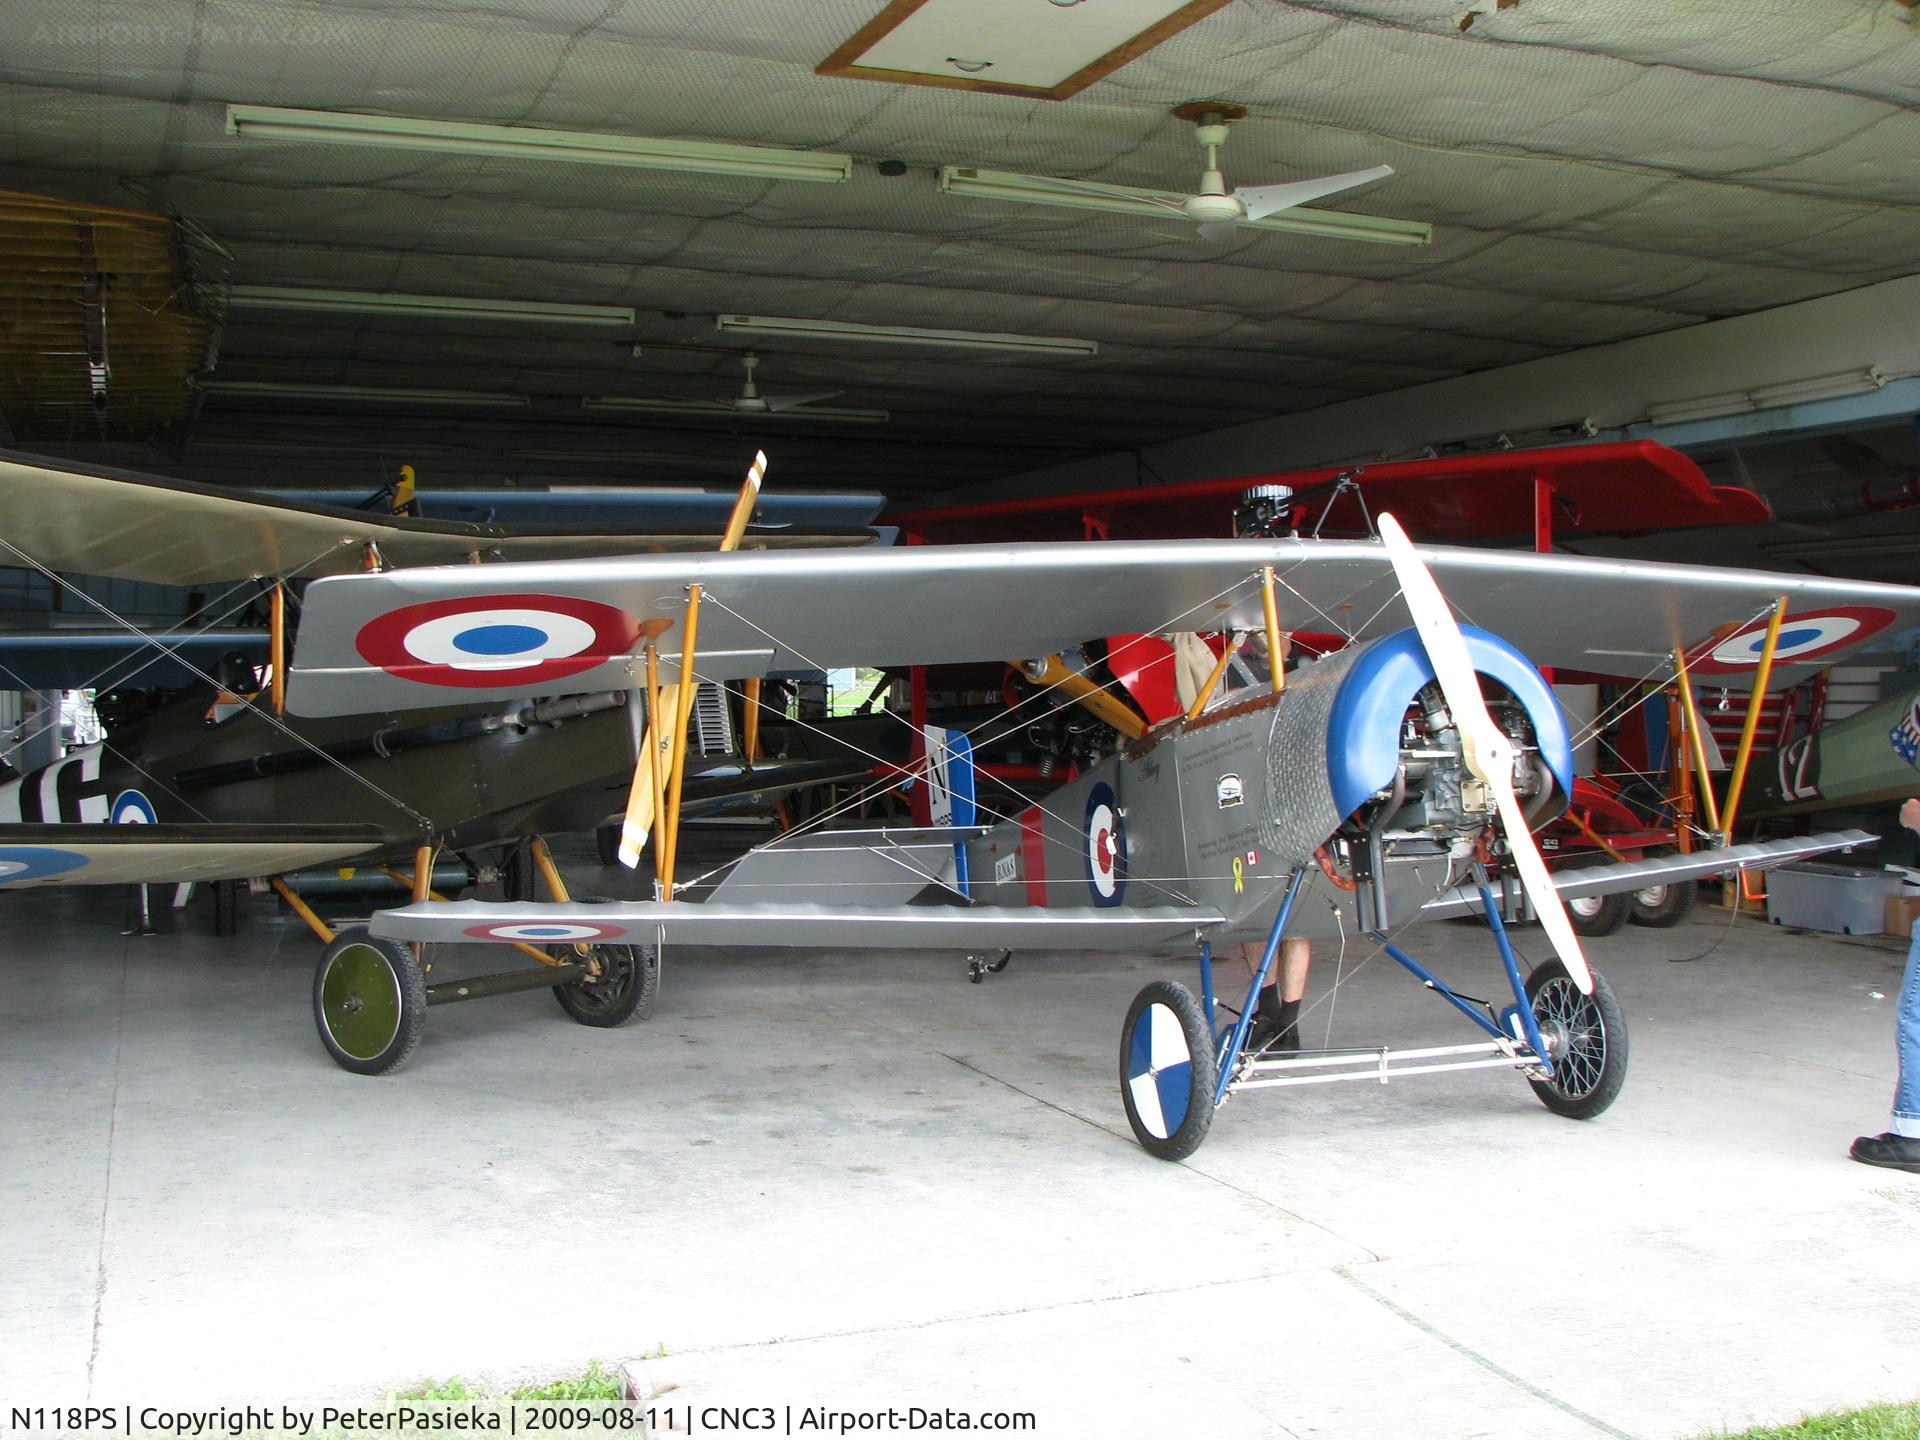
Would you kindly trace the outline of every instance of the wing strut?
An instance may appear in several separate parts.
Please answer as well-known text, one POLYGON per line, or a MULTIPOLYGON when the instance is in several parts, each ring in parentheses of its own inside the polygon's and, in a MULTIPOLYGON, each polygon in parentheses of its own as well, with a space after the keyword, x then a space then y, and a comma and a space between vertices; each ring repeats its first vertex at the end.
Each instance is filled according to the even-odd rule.
MULTIPOLYGON (((658 684, 657 651, 651 643, 647 646, 648 712, 619 842, 618 857, 623 866, 636 868, 650 831, 657 825, 660 833, 656 841, 656 871, 666 899, 671 899, 673 864, 677 850, 678 814, 685 767, 686 729, 694 691, 693 665, 701 586, 689 586, 681 667, 677 683, 663 687, 658 684)), ((744 480, 718 548, 723 552, 736 550, 751 519, 768 463, 763 450, 757 452, 744 480)), ((749 723, 757 733, 757 704, 749 723)))

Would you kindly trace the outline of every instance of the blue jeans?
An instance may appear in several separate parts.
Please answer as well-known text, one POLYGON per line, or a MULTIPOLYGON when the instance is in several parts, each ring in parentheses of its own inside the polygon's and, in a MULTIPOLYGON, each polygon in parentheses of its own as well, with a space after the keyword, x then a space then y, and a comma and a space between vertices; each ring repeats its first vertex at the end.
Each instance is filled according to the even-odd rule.
POLYGON ((1892 1132, 1899 1135, 1920 1138, 1920 923, 1916 921, 1898 1004, 1896 1041, 1898 1057, 1898 1076, 1893 1107, 1892 1132))

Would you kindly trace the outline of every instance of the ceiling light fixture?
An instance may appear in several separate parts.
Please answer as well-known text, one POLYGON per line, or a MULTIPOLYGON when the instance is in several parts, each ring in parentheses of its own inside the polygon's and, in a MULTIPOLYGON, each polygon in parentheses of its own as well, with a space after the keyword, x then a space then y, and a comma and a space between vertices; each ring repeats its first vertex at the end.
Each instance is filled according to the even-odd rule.
POLYGON ((227 106, 227 133, 245 137, 307 143, 343 144, 768 178, 835 183, 851 178, 852 156, 845 154, 535 128, 248 105, 227 106))
POLYGON ((1877 367, 1870 366, 1823 376, 1649 405, 1646 418, 1652 425, 1666 425, 1718 418, 1827 399, 1845 398, 1882 389, 1890 378, 1877 367))
POLYGON ((967 74, 976 74, 984 71, 992 66, 994 62, 987 60, 970 60, 949 56, 946 61, 956 69, 967 74))
POLYGON ((530 398, 522 394, 407 387, 388 388, 284 382, 221 380, 203 381, 200 388, 210 395, 241 398, 278 398, 409 404, 436 407, 527 409, 530 398))
MULTIPOLYGON (((938 187, 946 193, 1018 203, 1042 204, 1167 219, 1168 207, 1180 208, 1190 197, 1172 192, 1092 182, 1082 188, 1044 177, 982 169, 970 166, 942 166, 938 187)), ((1296 207, 1256 220, 1239 220, 1241 227, 1410 247, 1432 243, 1432 228, 1429 224, 1356 213, 1296 207)))
POLYGON ((425 318, 454 318, 487 321, 527 321, 631 328, 636 317, 632 308, 571 303, 481 299, 465 297, 245 285, 233 285, 229 302, 235 307, 330 313, 357 313, 425 318))
POLYGON ((789 317, 723 314, 716 316, 716 329, 722 332, 792 336, 819 339, 928 346, 1000 350, 1059 356, 1094 356, 1100 350, 1097 341, 1072 338, 870 324, 789 317))
POLYGON ((852 423, 887 423, 891 413, 883 410, 850 409, 808 405, 776 411, 740 410, 730 401, 671 400, 622 396, 590 397, 581 399, 582 408, 591 411, 707 416, 730 419, 769 420, 822 420, 852 423))

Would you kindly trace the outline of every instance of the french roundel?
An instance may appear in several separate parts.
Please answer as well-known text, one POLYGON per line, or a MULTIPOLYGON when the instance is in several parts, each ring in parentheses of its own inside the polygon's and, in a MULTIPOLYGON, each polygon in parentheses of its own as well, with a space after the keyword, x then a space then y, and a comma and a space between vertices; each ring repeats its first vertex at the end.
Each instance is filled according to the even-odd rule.
MULTIPOLYGON (((1838 606, 1786 616, 1781 625, 1774 657, 1775 663, 1809 662, 1860 642, 1886 628, 1896 617, 1896 612, 1878 606, 1838 606)), ((1722 640, 1692 668, 1698 673, 1717 674, 1737 673, 1756 670, 1764 652, 1768 619, 1752 622, 1722 640)))
POLYGON ((1119 906, 1125 893, 1127 852, 1124 823, 1109 785, 1101 783, 1094 786, 1089 796, 1083 827, 1087 881, 1093 903, 1102 906, 1119 906))
POLYGON ((0 846, 0 886, 41 880, 84 867, 89 863, 87 856, 80 853, 43 847, 21 846, 0 846))
POLYGON ((109 814, 110 822, 117 824, 158 824, 155 807, 140 791, 130 789, 120 792, 113 800, 109 814))
POLYGON ((404 607, 367 623, 356 636, 356 648, 364 659, 396 677, 432 685, 472 688, 535 686, 569 677, 631 653, 640 633, 640 625, 623 610, 599 602, 572 597, 524 593, 432 601, 404 607))
POLYGON ((533 943, 573 943, 587 941, 618 939, 627 933, 625 927, 567 921, 526 921, 505 923, 496 922, 467 927, 463 933, 477 940, 514 941, 533 943))

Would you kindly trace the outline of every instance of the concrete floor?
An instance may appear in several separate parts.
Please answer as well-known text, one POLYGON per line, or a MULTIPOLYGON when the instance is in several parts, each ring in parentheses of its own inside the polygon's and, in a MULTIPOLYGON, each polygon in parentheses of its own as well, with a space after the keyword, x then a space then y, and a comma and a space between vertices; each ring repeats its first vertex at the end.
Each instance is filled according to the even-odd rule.
MULTIPOLYGON (((120 938, 121 893, 66 889, 0 898, 0 1392, 13 1404, 357 1400, 433 1375, 520 1377, 669 1350, 654 1366, 681 1402, 1033 1410, 1042 1437, 1200 1429, 1215 1436, 1662 1437, 1920 1394, 1920 1179, 1847 1162, 1850 1137, 1885 1127, 1901 946, 1789 933, 1703 909, 1689 925, 1592 943, 1633 1024, 1632 1076, 1617 1107, 1587 1125, 1555 1117, 1501 1071, 1239 1096, 1185 1165, 1151 1160, 1128 1135, 1114 1074, 1119 1024, 1130 995, 1162 966, 1081 956, 1028 956, 977 988, 954 958, 673 952, 656 1018, 612 1033, 575 1027, 539 992, 435 1010, 414 1061, 380 1080, 337 1070, 314 1039, 308 1000, 316 945, 266 901, 251 901, 240 941, 216 942, 206 910, 179 915, 164 938, 120 938)), ((1342 1043, 1465 1041, 1467 1027, 1379 959, 1341 988, 1334 1033, 1342 1043)), ((1483 933, 1442 923, 1417 932, 1417 950, 1468 990, 1497 984, 1483 933)), ((1329 952, 1315 970, 1316 996, 1335 978, 1329 952)), ((578 850, 568 868, 607 880, 578 850)))

